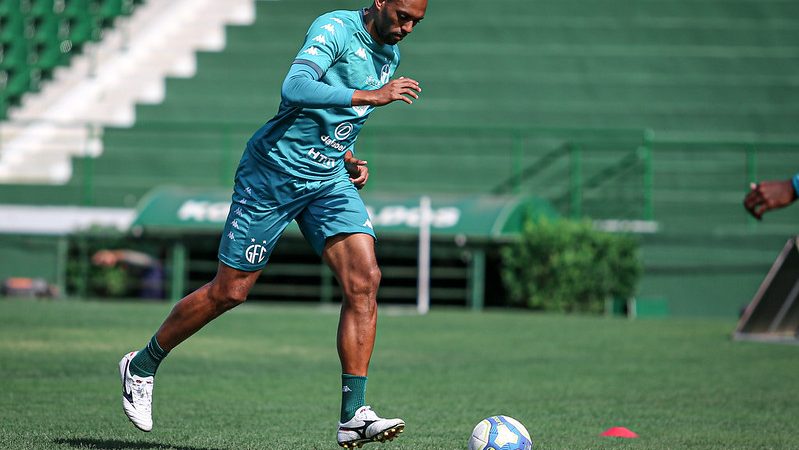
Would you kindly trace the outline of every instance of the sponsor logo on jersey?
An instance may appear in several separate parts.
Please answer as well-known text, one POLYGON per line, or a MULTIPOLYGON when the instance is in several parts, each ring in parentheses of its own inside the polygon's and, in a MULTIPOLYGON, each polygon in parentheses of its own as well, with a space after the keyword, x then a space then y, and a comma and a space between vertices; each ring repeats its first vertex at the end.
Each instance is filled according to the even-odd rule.
POLYGON ((313 56, 317 56, 319 53, 318 47, 312 46, 302 52, 305 53, 309 54, 313 56))
POLYGON ((323 154, 319 151, 314 148, 311 148, 306 155, 315 162, 329 169, 333 168, 335 165, 335 160, 323 154))
POLYGON ((313 42, 314 41, 323 45, 326 45, 327 43, 327 42, 325 38, 322 34, 319 35, 313 38, 313 42))
POLYGON ((333 24, 327 24, 321 27, 321 28, 327 31, 331 34, 335 34, 335 28, 333 24))
POLYGON ((390 64, 386 64, 382 67, 381 72, 381 76, 380 80, 383 85, 387 84, 390 80, 390 64))
MULTIPOLYGON (((334 137, 326 135, 320 137, 322 143, 326 146, 342 152, 346 150, 348 146, 338 142, 348 139, 354 130, 354 126, 349 122, 344 122, 337 126, 334 132, 334 137)), ((320 161, 309 152, 309 155, 318 162, 320 161)), ((315 150, 311 149, 316 153, 315 150)))
POLYGON ((335 140, 326 135, 325 136, 321 136, 322 143, 326 146, 334 149, 340 151, 344 151, 348 148, 335 140))
POLYGON ((345 122, 337 126, 335 130, 335 136, 337 140, 344 140, 348 138, 351 134, 353 130, 353 126, 350 122, 345 122))
POLYGON ((367 60, 368 58, 365 49, 362 47, 355 52, 355 54, 364 60, 367 60))
POLYGON ((330 19, 342 26, 344 26, 344 22, 341 19, 337 18, 332 18, 330 19))

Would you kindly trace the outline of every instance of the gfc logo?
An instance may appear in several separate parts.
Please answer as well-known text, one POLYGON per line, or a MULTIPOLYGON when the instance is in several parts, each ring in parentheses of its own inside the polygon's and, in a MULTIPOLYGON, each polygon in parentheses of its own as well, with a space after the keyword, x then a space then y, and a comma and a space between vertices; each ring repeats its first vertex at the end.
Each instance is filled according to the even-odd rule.
MULTIPOLYGON (((264 246, 260 244, 251 244, 245 251, 245 256, 248 262, 251 264, 261 263, 265 259, 267 250, 264 246)), ((262 244, 266 244, 266 241, 262 241, 262 244)), ((251 240, 254 242, 254 239, 251 240)))
POLYGON ((353 130, 353 125, 348 122, 344 122, 338 126, 335 130, 335 135, 336 139, 340 141, 348 138, 353 130))

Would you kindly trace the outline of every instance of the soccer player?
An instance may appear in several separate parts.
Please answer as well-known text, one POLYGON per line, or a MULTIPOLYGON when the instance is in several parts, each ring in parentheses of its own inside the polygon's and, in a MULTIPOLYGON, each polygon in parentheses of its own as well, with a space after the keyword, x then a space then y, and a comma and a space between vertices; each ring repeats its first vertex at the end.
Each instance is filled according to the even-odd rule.
POLYGON ((745 207, 756 219, 761 220, 764 213, 770 210, 786 207, 795 201, 799 195, 799 174, 796 174, 792 179, 779 181, 766 181, 758 183, 751 183, 750 190, 745 197, 744 202, 745 207))
POLYGON ((428 0, 375 0, 370 7, 355 11, 332 11, 314 20, 282 86, 282 100, 277 114, 249 139, 236 173, 232 203, 219 246, 219 264, 215 279, 179 301, 143 350, 125 355, 119 364, 123 387, 123 410, 136 427, 146 432, 152 429, 151 405, 154 376, 160 363, 171 350, 222 313, 244 302, 286 226, 295 219, 306 239, 334 272, 344 292, 336 341, 342 369, 342 400, 337 439, 340 446, 350 448, 369 442, 391 440, 404 430, 404 420, 381 418, 365 404, 367 373, 376 335, 376 295, 381 275, 374 252, 375 235, 367 212, 358 192, 368 180, 367 162, 354 157, 354 144, 361 128, 373 109, 399 100, 411 105, 421 91, 418 81, 408 78, 392 79, 401 59, 397 45, 424 18, 428 0))

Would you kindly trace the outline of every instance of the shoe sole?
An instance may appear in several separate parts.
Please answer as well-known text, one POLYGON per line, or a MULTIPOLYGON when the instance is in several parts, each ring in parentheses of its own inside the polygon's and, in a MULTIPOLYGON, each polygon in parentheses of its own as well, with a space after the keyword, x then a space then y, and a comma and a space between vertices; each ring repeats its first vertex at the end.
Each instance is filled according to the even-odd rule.
POLYGON ((404 432, 405 424, 403 423, 385 430, 377 434, 373 437, 369 439, 361 439, 353 441, 343 442, 339 442, 340 446, 346 449, 354 448, 358 448, 367 443, 374 442, 378 442, 382 443, 391 441, 404 432))

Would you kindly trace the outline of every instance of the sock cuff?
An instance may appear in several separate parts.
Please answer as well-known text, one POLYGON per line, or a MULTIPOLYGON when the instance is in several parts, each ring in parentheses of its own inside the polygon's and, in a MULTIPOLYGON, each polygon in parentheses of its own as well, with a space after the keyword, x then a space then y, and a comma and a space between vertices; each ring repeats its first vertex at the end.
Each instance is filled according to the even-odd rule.
POLYGON ((160 361, 162 359, 170 352, 163 350, 157 340, 156 335, 153 335, 150 341, 147 346, 147 349, 153 357, 160 361))
POLYGON ((342 384, 348 386, 352 389, 357 388, 355 387, 365 389, 368 380, 366 376, 359 376, 342 373, 342 384))
POLYGON ((368 378, 365 376, 361 376, 353 375, 345 373, 342 373, 342 379, 345 380, 359 380, 361 379, 365 381, 368 378))

